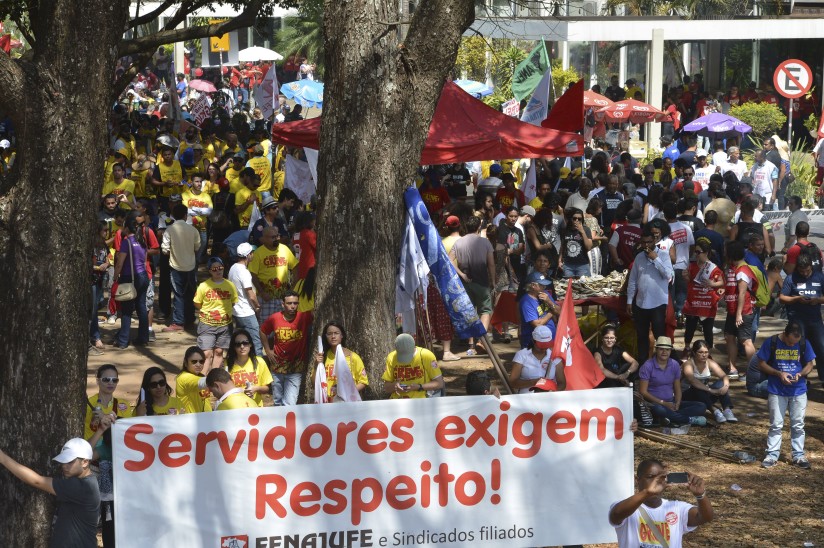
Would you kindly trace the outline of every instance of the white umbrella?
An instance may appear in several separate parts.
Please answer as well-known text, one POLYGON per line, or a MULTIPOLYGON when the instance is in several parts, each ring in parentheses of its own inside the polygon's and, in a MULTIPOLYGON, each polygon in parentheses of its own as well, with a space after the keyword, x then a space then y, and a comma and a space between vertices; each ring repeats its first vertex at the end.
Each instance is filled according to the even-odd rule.
POLYGON ((239 62, 273 61, 283 60, 283 56, 275 51, 265 48, 257 46, 254 46, 238 51, 238 58, 239 62))

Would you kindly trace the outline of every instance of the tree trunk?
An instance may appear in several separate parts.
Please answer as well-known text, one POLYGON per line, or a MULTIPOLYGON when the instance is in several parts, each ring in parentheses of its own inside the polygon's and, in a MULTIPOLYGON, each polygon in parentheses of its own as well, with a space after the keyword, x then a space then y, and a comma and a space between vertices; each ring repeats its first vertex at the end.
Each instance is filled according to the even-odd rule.
POLYGON ((342 321, 348 333, 346 346, 362 356, 374 394, 380 394, 385 355, 391 351, 395 333, 394 290, 404 218, 403 190, 412 183, 435 107, 446 77, 455 60, 461 35, 474 19, 473 0, 433 0, 421 3, 412 17, 404 43, 397 43, 398 14, 397 3, 389 0, 326 0, 324 15, 326 66, 325 96, 318 171, 319 218, 316 311, 319 328, 332 318, 342 321))
MULTIPOLYGON (((102 168, 108 137, 107 124, 117 43, 128 15, 128 0, 54 0, 39 3, 39 10, 31 21, 37 43, 28 61, 0 60, 0 109, 10 114, 16 129, 18 154, 14 169, 0 184, 0 309, 4 311, 0 336, 3 357, 0 373, 0 447, 13 458, 46 476, 57 473, 52 459, 67 439, 83 435, 90 298, 90 254, 102 179, 102 168)), ((6 546, 47 547, 54 498, 25 485, 2 470, 0 477, 0 535, 6 546)))

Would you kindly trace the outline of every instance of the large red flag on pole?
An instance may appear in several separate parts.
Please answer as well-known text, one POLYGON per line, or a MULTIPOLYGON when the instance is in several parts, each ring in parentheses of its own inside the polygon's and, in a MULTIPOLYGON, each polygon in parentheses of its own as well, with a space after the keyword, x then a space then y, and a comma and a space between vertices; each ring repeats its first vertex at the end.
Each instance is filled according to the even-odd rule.
POLYGON ((564 372, 566 379, 566 390, 578 390, 594 388, 605 379, 603 373, 595 361, 593 355, 586 346, 581 334, 574 308, 572 285, 572 280, 570 279, 562 306, 551 357, 563 359, 565 366, 564 372))

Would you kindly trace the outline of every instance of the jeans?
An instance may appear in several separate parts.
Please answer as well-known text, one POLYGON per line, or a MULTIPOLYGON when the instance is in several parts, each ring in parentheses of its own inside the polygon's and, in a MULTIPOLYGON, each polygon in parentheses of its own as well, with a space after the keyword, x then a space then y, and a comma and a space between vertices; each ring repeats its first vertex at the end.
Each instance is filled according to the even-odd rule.
POLYGON ((565 263, 563 266, 563 277, 568 278, 586 276, 590 276, 590 265, 587 261, 587 263, 579 265, 565 263))
POLYGON ((90 313, 89 330, 90 341, 93 343, 100 339, 100 332, 97 314, 100 303, 100 297, 102 296, 103 290, 102 285, 92 284, 91 288, 92 300, 90 313))
POLYGON ((171 289, 169 255, 160 254, 158 264, 157 275, 159 283, 157 299, 159 310, 163 315, 167 317, 171 315, 171 289))
MULTIPOLYGON (((729 393, 722 395, 715 395, 705 391, 691 387, 683 392, 683 400, 688 401, 695 401, 703 403, 707 409, 712 409, 714 403, 720 403, 723 409, 732 408, 733 406, 729 393)), ((709 385, 710 388, 717 389, 723 387, 723 381, 719 380, 709 385)))
POLYGON ((299 393, 302 373, 292 373, 288 374, 274 373, 273 394, 274 405, 279 406, 287 406, 296 405, 299 393))
POLYGON ((648 404, 651 412, 655 417, 662 418, 667 418, 671 423, 684 425, 689 423, 691 417, 698 416, 703 416, 706 410, 706 406, 702 403, 697 401, 682 401, 678 410, 674 411, 660 404, 648 404))
POLYGON ((674 279, 672 288, 673 304, 676 314, 680 315, 686 302, 687 292, 687 281, 684 277, 685 269, 674 269, 674 279))
POLYGON ((265 356, 260 337, 260 326, 257 317, 254 315, 242 317, 234 316, 235 327, 239 329, 244 329, 248 331, 256 352, 256 356, 265 356))
POLYGON ((176 270, 170 267, 170 276, 172 289, 174 293, 174 306, 172 316, 172 324, 182 325, 194 323, 194 311, 193 300, 196 288, 196 269, 188 272, 176 270))
POLYGON ((665 335, 666 325, 665 326, 667 305, 662 305, 652 309, 642 309, 633 303, 633 320, 636 330, 638 357, 639 364, 649 359, 649 331, 651 326, 655 338, 665 335))
POLYGON ((137 296, 135 300, 121 302, 121 326, 116 338, 118 345, 124 348, 128 346, 130 339, 131 318, 132 313, 136 311, 139 324, 138 335, 134 343, 141 344, 147 344, 149 339, 148 322, 148 312, 146 306, 146 295, 149 283, 149 279, 147 273, 138 273, 133 282, 137 292, 137 296))
POLYGON ((804 444, 805 438, 804 421, 807 402, 807 393, 799 395, 791 397, 768 394, 768 403, 770 418, 770 425, 767 437, 766 457, 776 460, 779 458, 785 414, 789 408, 791 439, 792 459, 804 458, 804 444))

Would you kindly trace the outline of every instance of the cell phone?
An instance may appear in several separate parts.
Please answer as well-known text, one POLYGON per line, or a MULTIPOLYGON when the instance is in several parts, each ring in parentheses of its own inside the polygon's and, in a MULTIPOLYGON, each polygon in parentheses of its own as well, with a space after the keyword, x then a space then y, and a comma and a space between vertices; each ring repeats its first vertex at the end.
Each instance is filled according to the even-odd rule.
POLYGON ((667 484, 688 484, 688 474, 685 472, 676 472, 667 474, 667 484))
POLYGON ((404 389, 408 388, 408 386, 407 384, 399 383, 398 386, 399 388, 404 389))

